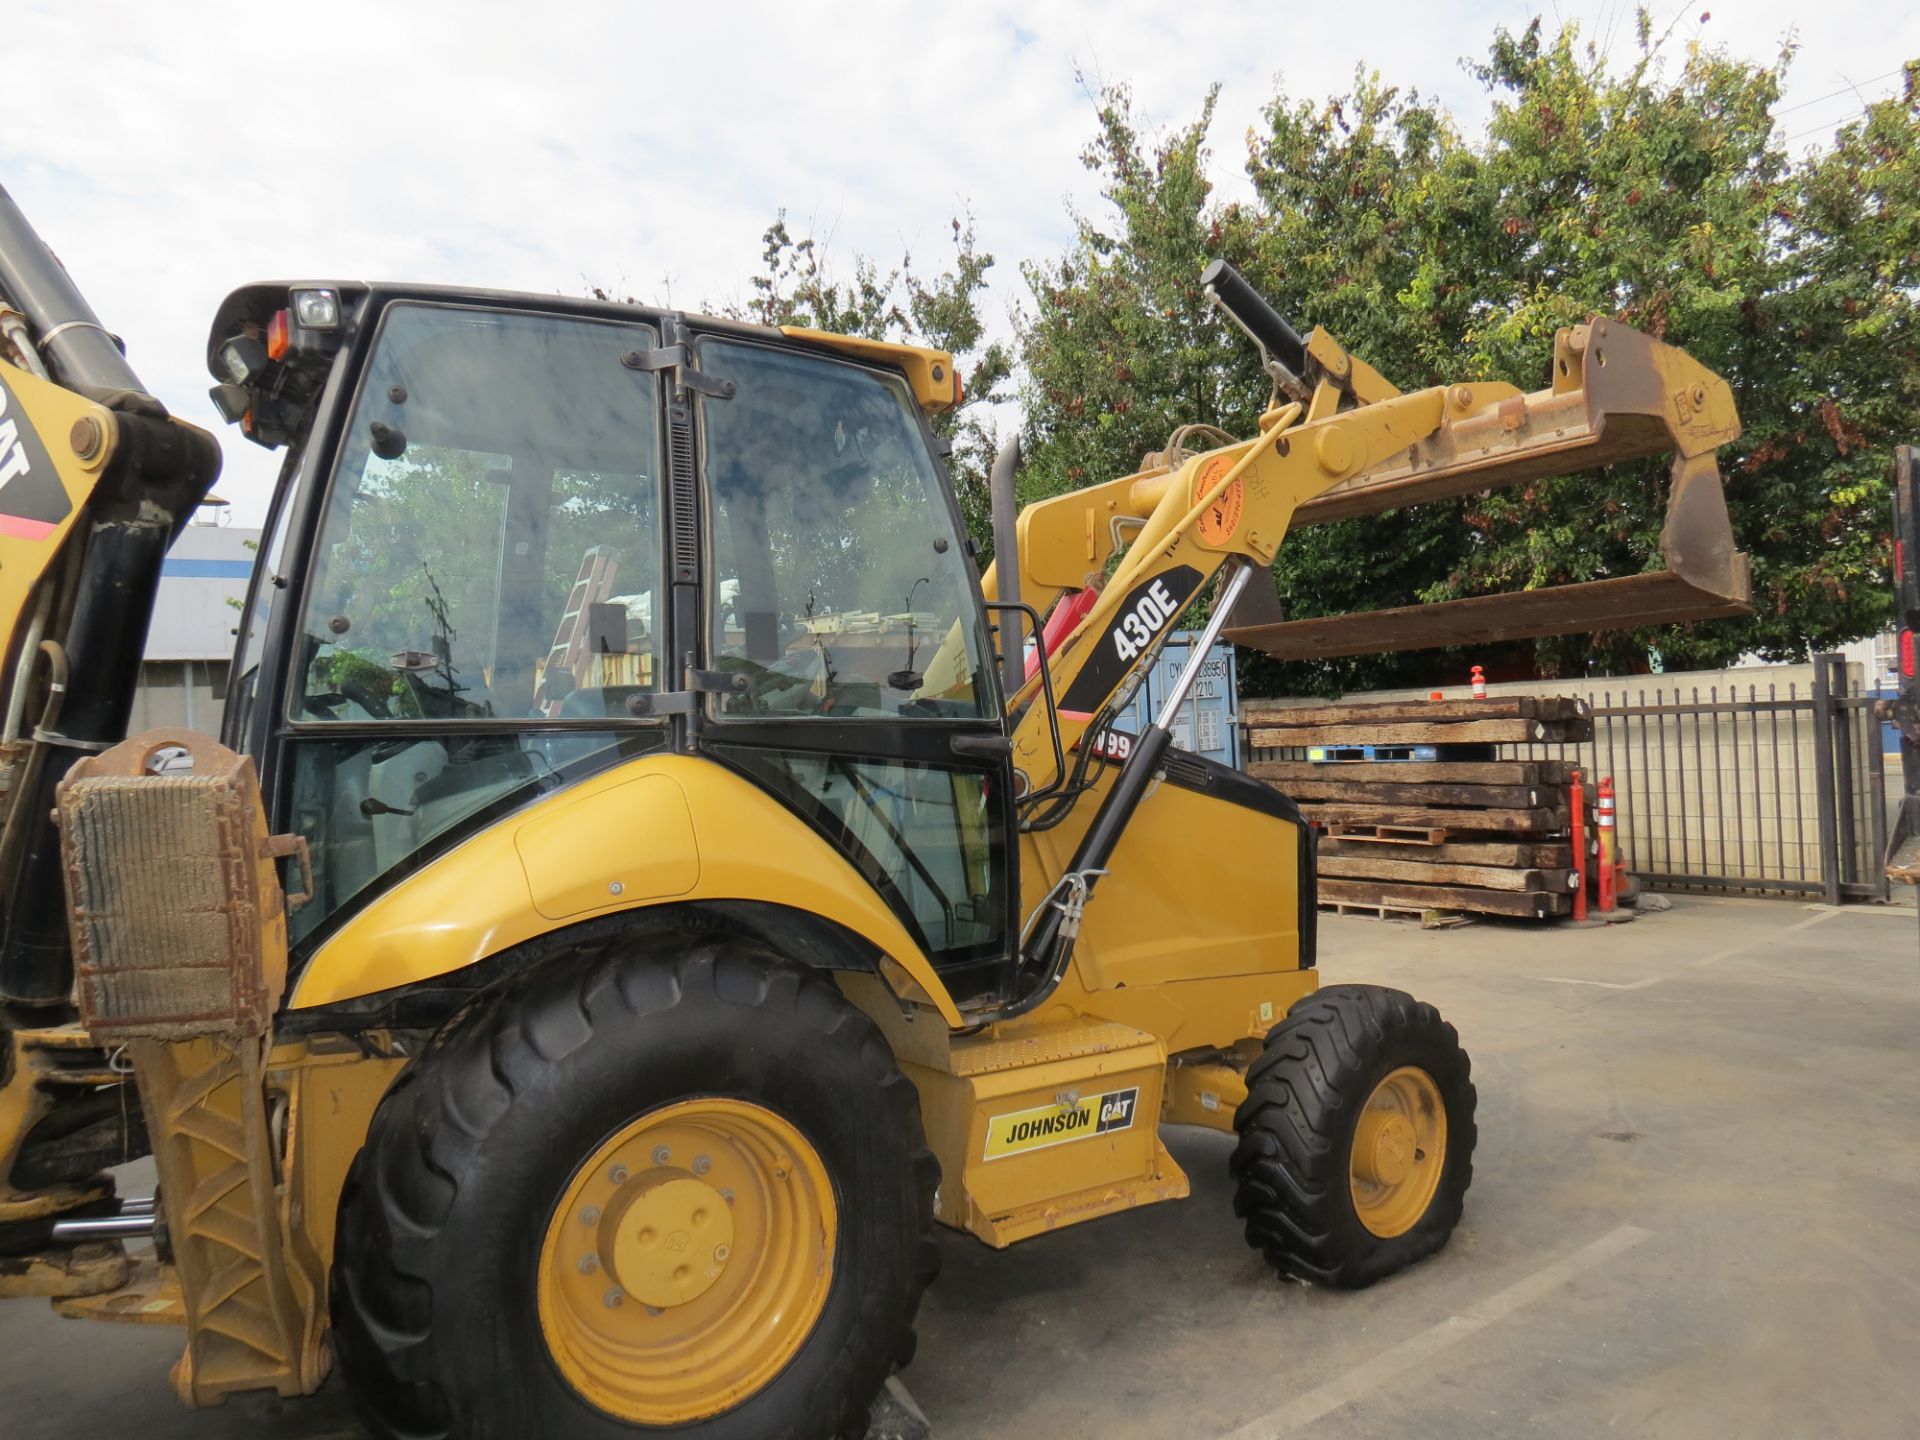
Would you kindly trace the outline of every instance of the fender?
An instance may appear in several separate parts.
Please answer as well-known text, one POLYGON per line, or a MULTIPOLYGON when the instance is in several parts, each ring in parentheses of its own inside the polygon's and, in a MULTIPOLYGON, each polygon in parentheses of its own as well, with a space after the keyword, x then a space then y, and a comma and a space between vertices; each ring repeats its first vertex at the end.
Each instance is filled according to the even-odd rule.
POLYGON ((369 904, 316 951, 301 974, 289 1005, 295 1010, 334 1004, 455 972, 509 948, 586 920, 658 904, 712 900, 769 901, 818 914, 866 938, 914 979, 951 1027, 962 1024, 960 1012, 923 951, 887 905, 846 859, 773 798, 713 761, 678 754, 640 758, 551 795, 459 845, 369 904))

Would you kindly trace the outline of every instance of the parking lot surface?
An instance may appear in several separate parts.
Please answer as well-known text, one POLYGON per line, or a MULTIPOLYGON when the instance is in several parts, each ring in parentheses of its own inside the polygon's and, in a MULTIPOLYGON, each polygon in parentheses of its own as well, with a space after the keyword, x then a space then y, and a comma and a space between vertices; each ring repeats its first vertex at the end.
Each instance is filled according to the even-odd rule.
MULTIPOLYGON (((943 1234, 944 1271, 923 1308, 919 1357, 904 1378, 942 1440, 1324 1437, 1879 1437, 1920 1432, 1920 930, 1912 909, 1676 896, 1673 910, 1606 930, 1496 923, 1427 933, 1406 922, 1322 916, 1324 979, 1391 983, 1432 1001, 1457 1025, 1474 1059, 1481 1138, 1464 1223, 1442 1254, 1364 1293, 1330 1293, 1278 1281, 1243 1243, 1231 1212, 1227 1136, 1169 1129, 1169 1146, 1192 1178, 1193 1196, 994 1251, 964 1236, 943 1234)), ((199 1416, 177 1408, 166 1383, 177 1332, 61 1321, 36 1301, 0 1305, 0 1436, 15 1440, 118 1435, 148 1440, 358 1436, 337 1384, 311 1400, 238 1399, 199 1416)))

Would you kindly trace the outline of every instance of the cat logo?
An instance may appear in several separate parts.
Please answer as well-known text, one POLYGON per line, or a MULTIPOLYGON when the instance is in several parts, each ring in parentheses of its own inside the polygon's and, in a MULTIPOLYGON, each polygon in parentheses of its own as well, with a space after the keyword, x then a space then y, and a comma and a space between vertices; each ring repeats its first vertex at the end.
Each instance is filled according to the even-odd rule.
POLYGON ((0 377, 0 535, 36 540, 48 537, 72 510, 64 488, 17 398, 4 379, 0 377))
POLYGON ((990 1117, 984 1159, 990 1161, 1095 1136, 1131 1129, 1136 1116, 1139 1088, 1130 1088, 1082 1097, 1065 1104, 1056 1104, 990 1117))

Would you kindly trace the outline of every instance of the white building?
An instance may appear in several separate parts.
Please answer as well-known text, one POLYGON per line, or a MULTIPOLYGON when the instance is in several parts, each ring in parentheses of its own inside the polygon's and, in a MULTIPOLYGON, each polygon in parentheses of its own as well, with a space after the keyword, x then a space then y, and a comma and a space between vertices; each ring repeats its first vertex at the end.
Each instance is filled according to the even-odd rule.
MULTIPOLYGON (((159 727, 182 727, 214 734, 219 729, 236 629, 260 538, 261 530, 196 521, 183 532, 165 560, 128 733, 159 727)), ((199 513, 211 517, 217 510, 210 505, 199 513)))

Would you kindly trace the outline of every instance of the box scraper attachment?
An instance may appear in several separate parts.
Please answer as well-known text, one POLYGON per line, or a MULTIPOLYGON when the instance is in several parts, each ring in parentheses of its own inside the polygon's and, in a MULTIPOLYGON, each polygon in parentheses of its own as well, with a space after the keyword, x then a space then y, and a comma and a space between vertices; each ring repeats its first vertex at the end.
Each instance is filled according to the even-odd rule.
MULTIPOLYGON (((1563 586, 1345 615, 1233 626, 1226 637, 1283 659, 1305 659, 1504 641, 1538 636, 1624 629, 1750 613, 1751 589, 1746 556, 1736 550, 1714 451, 1738 437, 1739 420, 1728 384, 1682 351, 1613 321, 1598 318, 1557 333, 1551 387, 1485 403, 1486 387, 1456 386, 1440 429, 1391 461, 1343 481, 1296 509, 1293 527, 1352 518, 1663 453, 1673 453, 1666 517, 1659 544, 1666 569, 1563 586)), ((1338 352, 1330 338, 1317 331, 1307 346, 1309 353, 1338 352)))

